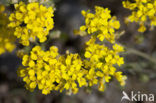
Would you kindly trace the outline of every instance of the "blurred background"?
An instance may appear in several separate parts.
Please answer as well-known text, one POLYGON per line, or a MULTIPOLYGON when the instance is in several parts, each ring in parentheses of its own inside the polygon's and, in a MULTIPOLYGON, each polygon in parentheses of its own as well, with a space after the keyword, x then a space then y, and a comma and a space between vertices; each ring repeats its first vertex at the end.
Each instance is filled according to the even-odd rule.
MULTIPOLYGON (((46 0, 47 5, 55 5, 56 10, 54 16, 55 28, 51 31, 50 35, 56 34, 54 38, 47 42, 47 46, 55 45, 59 47, 59 52, 64 54, 67 49, 74 53, 78 52, 79 54, 84 48, 84 44, 88 37, 82 37, 73 35, 73 30, 78 28, 84 23, 84 19, 81 14, 81 10, 89 10, 87 9, 94 10, 95 5, 101 6, 105 8, 109 8, 111 10, 111 14, 116 16, 120 22, 121 26, 119 32, 125 31, 123 34, 117 42, 118 42, 125 46, 126 50, 122 55, 125 59, 125 64, 120 68, 128 78, 126 82, 126 86, 124 88, 119 86, 119 85, 116 81, 112 81, 111 83, 106 86, 106 90, 103 92, 98 91, 96 87, 88 88, 81 88, 79 92, 75 95, 70 96, 63 93, 53 92, 46 96, 41 94, 41 92, 36 90, 33 93, 28 91, 24 88, 24 84, 21 79, 17 76, 16 72, 18 67, 21 63, 21 59, 16 56, 16 50, 12 53, 6 53, 0 56, 0 103, 120 103, 123 95, 122 92, 123 91, 130 95, 131 91, 137 92, 140 91, 141 93, 154 94, 156 95, 156 29, 150 30, 149 28, 146 32, 142 33, 137 32, 138 24, 134 23, 125 24, 124 21, 126 16, 127 16, 131 13, 128 9, 123 8, 122 3, 123 0, 50 0, 46 0)), ((3 4, 7 6, 7 11, 12 11, 12 4, 18 0, 0 0, 0 4, 3 4)), ((153 102, 141 101, 139 102, 130 102, 131 103, 151 103, 153 102)), ((125 103, 129 103, 128 102, 124 101, 125 103)))

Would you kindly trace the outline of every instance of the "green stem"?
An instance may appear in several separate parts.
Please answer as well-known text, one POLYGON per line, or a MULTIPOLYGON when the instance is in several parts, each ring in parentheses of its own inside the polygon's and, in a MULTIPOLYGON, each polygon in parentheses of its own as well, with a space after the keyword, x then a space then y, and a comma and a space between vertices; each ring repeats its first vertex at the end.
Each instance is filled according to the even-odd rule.
POLYGON ((36 91, 32 92, 29 92, 28 94, 28 98, 29 100, 28 99, 29 103, 37 103, 36 100, 36 91))
POLYGON ((126 54, 134 54, 142 57, 156 64, 156 59, 149 55, 140 51, 136 50, 132 48, 126 48, 127 50, 126 54))

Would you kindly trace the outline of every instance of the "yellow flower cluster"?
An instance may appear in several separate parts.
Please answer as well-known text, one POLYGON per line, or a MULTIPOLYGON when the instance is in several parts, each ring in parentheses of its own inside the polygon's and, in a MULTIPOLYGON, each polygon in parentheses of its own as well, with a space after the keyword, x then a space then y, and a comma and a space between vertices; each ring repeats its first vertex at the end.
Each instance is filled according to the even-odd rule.
POLYGON ((35 46, 32 50, 30 54, 31 55, 24 55, 22 61, 23 67, 20 67, 18 71, 19 76, 22 77, 24 82, 26 82, 26 88, 33 91, 36 87, 37 85, 40 90, 42 90, 43 95, 44 94, 47 94, 54 90, 59 90, 61 93, 64 89, 66 90, 70 93, 77 93, 78 91, 78 87, 83 87, 81 86, 87 85, 86 79, 84 77, 87 71, 81 67, 83 65, 82 61, 78 55, 79 54, 69 54, 66 56, 59 56, 58 50, 57 47, 53 46, 49 48, 51 49, 48 51, 43 51, 40 46, 35 46))
POLYGON ((146 29, 146 24, 149 20, 150 21, 150 25, 152 26, 156 26, 156 0, 135 0, 135 2, 131 3, 131 2, 127 0, 128 1, 123 1, 123 7, 127 8, 132 11, 132 13, 128 18, 130 22, 135 22, 139 23, 140 27, 138 29, 139 32, 144 32, 146 29))
POLYGON ((85 53, 86 60, 84 60, 85 68, 89 69, 88 73, 86 77, 89 83, 89 86, 94 86, 92 85, 97 84, 99 85, 99 89, 100 91, 104 91, 104 84, 107 83, 108 83, 112 76, 116 77, 116 78, 120 83, 122 86, 126 84, 125 83, 126 76, 123 76, 121 71, 116 71, 115 63, 116 64, 119 66, 120 66, 125 63, 123 57, 121 57, 120 58, 119 53, 124 51, 123 47, 121 45, 115 44, 114 43, 112 51, 111 49, 110 49, 106 46, 98 44, 95 44, 96 38, 93 38, 93 37, 87 42, 86 43, 87 47, 85 53))
POLYGON ((111 18, 110 12, 108 9, 104 9, 101 7, 96 7, 96 14, 87 13, 83 11, 84 16, 86 17, 86 21, 87 21, 85 26, 81 26, 80 29, 85 31, 87 29, 88 33, 93 35, 91 35, 91 39, 87 42, 86 43, 87 47, 84 54, 84 58, 82 60, 81 57, 77 54, 72 54, 68 52, 64 55, 59 55, 57 47, 53 46, 49 48, 51 50, 43 51, 40 46, 37 46, 33 47, 30 53, 23 56, 22 61, 23 66, 20 67, 18 71, 19 76, 22 77, 24 82, 26 82, 26 88, 32 91, 33 91, 37 86, 40 91, 41 89, 43 94, 48 94, 52 91, 56 90, 61 92, 65 90, 70 94, 71 93, 77 93, 79 88, 83 86, 90 87, 96 84, 100 85, 99 86, 99 90, 103 91, 104 89, 104 84, 108 82, 113 77, 114 77, 119 81, 121 85, 125 85, 125 82, 126 76, 122 75, 122 72, 116 70, 116 65, 120 66, 120 65, 124 64, 124 62, 123 57, 119 57, 119 53, 124 51, 124 49, 121 45, 115 44, 115 42, 114 29, 118 29, 120 25, 118 20, 117 22, 116 17, 111 18), (112 49, 111 49, 104 45, 97 44, 95 43, 97 38, 99 38, 102 42, 105 38, 112 43, 113 43, 112 49), (97 36, 93 34, 98 32, 97 36), (103 30, 105 30, 108 32, 103 32, 103 30), (97 16, 101 14, 101 17, 97 16))
POLYGON ((7 27, 7 26, 9 22, 9 21, 6 14, 4 13, 3 13, 5 9, 6 8, 2 5, 0 5, 0 55, 5 52, 8 51, 8 52, 12 52, 15 48, 15 44, 14 43, 16 39, 12 33, 14 31, 12 29, 7 27))
POLYGON ((89 46, 86 48, 85 55, 86 59, 82 60, 78 54, 59 55, 57 47, 54 46, 50 47, 50 51, 43 51, 40 46, 35 46, 30 53, 30 55, 24 55, 23 58, 22 62, 23 66, 20 67, 18 71, 18 75, 23 78, 23 81, 26 82, 26 88, 31 91, 33 91, 38 85, 38 89, 41 90, 43 94, 48 94, 52 91, 57 90, 61 92, 65 90, 69 93, 74 93, 74 94, 78 92, 79 87, 86 86, 90 86, 90 87, 96 84, 100 85, 99 86, 99 90, 102 91, 104 90, 104 84, 108 82, 113 76, 119 81, 122 86, 125 85, 125 81, 126 77, 122 75, 122 72, 116 70, 115 63, 119 66, 123 64, 124 63, 123 58, 118 55, 118 53, 123 51, 123 47, 117 44, 113 45, 113 50, 111 50, 107 47, 103 45, 95 44, 95 38, 92 38, 86 43, 89 46))
POLYGON ((117 20, 115 16, 113 17, 111 17, 110 13, 111 11, 107 9, 109 8, 104 8, 97 6, 95 6, 95 14, 91 13, 89 12, 91 11, 87 11, 87 12, 83 10, 82 13, 82 14, 85 18, 85 25, 84 25, 80 27, 80 31, 84 31, 87 30, 88 34, 92 34, 94 33, 98 37, 100 41, 103 41, 105 39, 111 42, 112 43, 116 42, 115 41, 115 34, 114 36, 115 29, 119 29, 120 25, 119 21, 117 20))
POLYGON ((99 86, 99 90, 102 91, 104 90, 104 84, 108 82, 113 77, 114 77, 119 81, 122 86, 125 85, 126 76, 122 75, 122 72, 116 70, 116 65, 120 66, 125 63, 123 57, 121 57, 120 58, 119 53, 124 51, 124 49, 122 46, 115 43, 115 29, 119 29, 120 25, 119 21, 115 18, 117 17, 111 17, 110 12, 107 8, 105 9, 101 7, 97 6, 95 6, 95 14, 89 12, 82 11, 82 14, 85 18, 85 25, 84 25, 80 27, 80 31, 84 31, 87 30, 87 34, 91 34, 91 39, 87 42, 86 43, 87 47, 84 54, 85 58, 84 62, 84 66, 88 71, 88 75, 87 73, 86 78, 88 82, 88 86, 92 86, 96 84, 100 85, 99 86), (97 38, 101 41, 102 41, 105 39, 111 43, 112 43, 113 47, 112 45, 113 50, 104 45, 97 44, 95 43, 97 39, 97 38))
POLYGON ((20 2, 19 4, 15 4, 15 9, 16 9, 15 13, 12 13, 9 18, 10 22, 9 27, 15 28, 15 30, 14 34, 20 41, 24 46, 28 46, 30 44, 30 40, 34 41, 35 40, 38 38, 40 42, 42 42, 46 41, 47 38, 46 37, 51 29, 52 29, 54 25, 53 18, 53 13, 54 11, 52 7, 46 8, 45 6, 41 5, 38 4, 40 3, 34 3, 24 4, 24 2, 20 2))

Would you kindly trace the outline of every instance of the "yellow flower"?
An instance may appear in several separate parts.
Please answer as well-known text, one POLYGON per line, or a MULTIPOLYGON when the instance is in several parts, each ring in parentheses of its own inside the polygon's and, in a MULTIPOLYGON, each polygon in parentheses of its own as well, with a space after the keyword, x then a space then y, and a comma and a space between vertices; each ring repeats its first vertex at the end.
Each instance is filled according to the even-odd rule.
MULTIPOLYGON (((75 54, 70 53, 67 51, 65 55, 60 55, 58 52, 58 48, 52 45, 49 50, 44 51, 38 46, 33 47, 30 53, 24 55, 22 59, 22 66, 18 70, 18 75, 23 78, 23 80, 26 84, 26 89, 33 91, 36 87, 43 92, 41 93, 47 95, 52 91, 56 90, 61 92, 65 90, 69 94, 74 93, 74 94, 78 92, 79 88, 84 86, 88 87, 89 86, 98 85, 100 91, 104 91, 105 87, 105 84, 110 82, 110 80, 114 77, 119 81, 121 85, 124 85, 126 77, 121 72, 117 70, 117 65, 120 66, 125 63, 123 57, 119 57, 119 53, 124 51, 124 48, 120 45, 115 43, 115 37, 114 35, 115 29, 119 29, 120 25, 119 21, 116 20, 116 17, 111 17, 110 12, 107 8, 105 9, 101 7, 95 6, 95 15, 89 12, 82 11, 82 15, 85 16, 85 21, 86 25, 80 27, 80 31, 86 31, 90 34, 92 34, 90 40, 86 42, 86 46, 85 51, 83 58, 81 58, 79 54, 75 53, 75 54), (97 38, 102 41, 105 39, 112 43, 110 48, 104 45, 100 44, 96 44, 97 38)), ((52 8, 48 8, 48 13, 46 7, 37 3, 33 3, 26 5, 22 2, 15 6, 17 11, 21 9, 23 13, 19 14, 12 14, 10 18, 11 21, 17 20, 16 15, 19 15, 19 18, 23 18, 23 20, 15 23, 10 25, 16 28, 15 34, 21 41, 21 42, 28 45, 29 43, 30 35, 33 34, 31 37, 35 39, 37 37, 42 41, 46 41, 46 37, 42 33, 44 29, 42 25, 50 30, 49 26, 51 25, 52 19, 49 19, 54 15, 51 14, 52 8), (47 22, 41 22, 45 20, 41 15, 46 15, 43 17, 47 17, 47 22), (26 26, 21 26, 21 22, 25 22, 26 26), (35 18, 37 22, 33 22, 35 18), (36 11, 38 13, 32 13, 36 11), (40 17, 36 19, 36 16, 40 17), (19 34, 22 32, 24 34, 19 34), (15 15, 15 20, 14 18, 15 15)))
POLYGON ((9 22, 7 15, 4 13, 3 12, 5 9, 6 8, 2 5, 0 5, 0 55, 6 52, 12 52, 15 48, 16 47, 14 43, 16 39, 12 33, 14 30, 10 28, 7 26, 9 22))
POLYGON ((7 26, 14 28, 15 28, 14 36, 15 35, 18 39, 19 37, 20 43, 21 43, 25 46, 28 46, 30 43, 29 39, 30 40, 31 38, 35 41, 37 37, 39 40, 39 42, 43 42, 46 41, 47 37, 46 37, 51 29, 53 29, 54 22, 52 17, 54 16, 53 13, 54 11, 52 7, 46 8, 46 7, 42 5, 38 5, 40 4, 38 3, 33 2, 35 3, 24 4, 24 2, 20 2, 19 4, 15 4, 15 7, 16 11, 14 13, 10 14, 9 21, 10 19, 10 24, 7 26))
POLYGON ((86 82, 85 76, 87 72, 88 71, 82 68, 83 64, 83 62, 78 54, 70 54, 70 53, 66 55, 59 55, 57 47, 53 46, 49 48, 51 49, 47 51, 43 51, 40 46, 35 46, 30 53, 30 55, 24 55, 22 61, 23 67, 20 67, 18 71, 18 75, 23 78, 23 81, 26 82, 26 88, 32 91, 38 86, 39 89, 43 91, 41 92, 44 94, 48 94, 52 91, 54 90, 58 90, 61 92, 65 89, 67 92, 76 93, 78 92, 78 88, 87 85, 87 80, 86 82))
POLYGON ((0 3, 0 13, 2 13, 5 9, 4 5, 1 5, 0 3))
POLYGON ((128 17, 129 21, 132 22, 136 22, 141 26, 138 29, 139 32, 143 32, 146 31, 146 26, 147 22, 149 22, 151 26, 156 26, 156 22, 155 24, 156 19, 153 18, 156 18, 156 1, 154 0, 136 0, 134 1, 136 2, 132 3, 129 1, 123 1, 123 7, 128 9, 132 11, 132 14, 129 16, 128 17))
MULTIPOLYGON (((107 47, 104 45, 100 45, 95 43, 95 39, 96 38, 92 37, 91 38, 87 43, 86 41, 87 47, 85 53, 85 57, 89 59, 85 60, 84 61, 84 67, 88 69, 89 70, 87 76, 86 74, 86 78, 88 81, 90 86, 94 85, 98 83, 99 85, 99 90, 103 91, 104 89, 104 85, 106 82, 107 84, 113 75, 115 78, 116 73, 116 69, 115 65, 121 66, 124 62, 123 57, 121 57, 120 58, 119 53, 124 51, 123 47, 121 45, 115 44, 114 43, 113 48, 112 50, 107 47)), ((124 84, 125 78, 122 82, 122 86, 124 84)), ((122 75, 120 74, 120 76, 124 76, 122 75)), ((118 81, 121 82, 121 81, 122 80, 118 81)), ((120 79, 122 79, 121 77, 120 79)))
POLYGON ((127 78, 127 77, 122 75, 122 72, 116 72, 115 75, 116 79, 119 81, 122 86, 125 85, 125 81, 127 78))
POLYGON ((115 16, 113 17, 111 17, 110 12, 111 11, 107 9, 109 8, 104 8, 97 6, 95 6, 95 14, 89 12, 88 10, 86 13, 83 9, 82 14, 85 18, 85 25, 83 25, 80 27, 80 31, 86 31, 87 29, 88 34, 92 34, 96 33, 97 35, 97 39, 98 37, 100 41, 104 41, 102 40, 107 39, 109 42, 114 43, 115 41, 115 37, 114 35, 115 29, 119 29, 120 28, 120 24, 118 20, 117 20, 115 16))

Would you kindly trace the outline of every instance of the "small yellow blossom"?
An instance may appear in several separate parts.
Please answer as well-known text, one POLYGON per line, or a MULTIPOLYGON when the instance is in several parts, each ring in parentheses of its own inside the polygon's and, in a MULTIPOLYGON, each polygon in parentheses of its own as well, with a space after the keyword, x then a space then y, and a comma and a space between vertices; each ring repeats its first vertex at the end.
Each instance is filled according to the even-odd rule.
POLYGON ((114 43, 113 48, 112 50, 108 48, 108 47, 104 45, 100 45, 95 43, 96 39, 95 37, 91 37, 91 38, 87 43, 86 41, 87 47, 85 53, 86 60, 84 60, 84 66, 89 70, 87 76, 86 74, 86 78, 88 81, 89 86, 94 86, 92 85, 98 84, 99 86, 99 90, 102 91, 104 90, 104 84, 108 83, 109 81, 113 76, 117 78, 117 79, 120 83, 123 86, 125 83, 125 78, 121 78, 124 77, 118 70, 117 72, 115 65, 122 66, 120 65, 124 64, 124 60, 122 56, 121 58, 119 55, 119 53, 124 51, 123 47, 121 45, 115 44, 114 43), (119 72, 120 74, 117 73, 119 72))
POLYGON ((83 10, 82 13, 82 14, 85 18, 85 25, 83 25, 80 27, 80 31, 86 31, 87 29, 88 34, 92 34, 96 33, 97 35, 97 39, 98 37, 100 41, 104 41, 102 40, 107 39, 109 42, 114 43, 115 41, 115 34, 114 36, 115 29, 119 29, 120 28, 120 24, 118 20, 117 20, 115 16, 111 17, 110 10, 107 9, 109 8, 104 8, 97 6, 95 6, 95 14, 91 13, 88 10, 87 12, 83 10))
POLYGON ((16 47, 14 43, 16 39, 12 33, 13 31, 13 29, 12 29, 7 26, 9 22, 7 15, 4 13, 5 7, 2 5, 0 5, 0 55, 6 52, 6 51, 11 52, 16 48, 14 47, 16 47))
POLYGON ((156 18, 155 20, 156 16, 156 0, 134 0, 134 2, 133 3, 127 0, 128 1, 123 1, 123 7, 128 9, 132 11, 132 13, 129 17, 128 15, 129 22, 136 22, 141 26, 138 29, 139 32, 143 32, 146 31, 146 25, 148 22, 149 20, 150 26, 156 26, 156 18))
POLYGON ((3 4, 2 6, 0 3, 0 13, 4 12, 5 8, 3 4))
POLYGON ((52 91, 57 90, 61 92, 64 90, 65 90, 69 93, 77 93, 79 88, 79 87, 86 86, 87 84, 87 80, 86 82, 85 76, 87 72, 88 71, 82 68, 83 64, 83 62, 78 54, 70 54, 70 53, 66 55, 59 55, 57 47, 53 46, 49 48, 51 49, 48 51, 43 51, 40 46, 35 46, 30 53, 30 55, 24 55, 22 61, 23 67, 20 67, 18 71, 19 76, 22 77, 24 82, 26 82, 26 88, 32 91, 38 86, 39 89, 43 91, 41 92, 44 94, 48 94, 52 91))
POLYGON ((52 17, 54 16, 53 13, 54 11, 52 7, 46 8, 45 6, 41 5, 38 4, 40 3, 34 2, 35 3, 24 4, 24 2, 20 2, 19 4, 15 4, 15 7, 16 11, 14 13, 10 14, 9 21, 10 19, 10 24, 7 26, 14 28, 15 28, 14 36, 15 35, 18 39, 19 37, 20 43, 21 43, 25 46, 28 46, 30 43, 30 39, 36 40, 38 38, 41 43, 45 41, 46 41, 47 37, 46 37, 51 29, 53 29, 54 22, 52 17))
MULTIPOLYGON (((73 54, 67 51, 65 55, 60 55, 58 52, 58 48, 52 45, 49 50, 44 51, 38 46, 33 47, 29 54, 25 54, 22 58, 22 66, 18 70, 18 75, 23 78, 23 80, 26 84, 26 89, 33 91, 36 87, 43 92, 41 93, 46 95, 55 90, 60 92, 65 91, 69 94, 74 93, 74 94, 78 92, 79 88, 84 86, 88 87, 89 86, 98 85, 100 91, 104 91, 106 84, 110 82, 110 80, 114 77, 119 81, 122 86, 125 85, 126 76, 122 75, 122 72, 117 70, 117 66, 120 67, 124 62, 124 58, 119 56, 119 53, 124 51, 123 47, 115 42, 115 34, 114 36, 115 29, 119 29, 120 25, 119 21, 116 20, 116 17, 111 17, 110 12, 107 8, 105 9, 101 7, 95 6, 95 14, 88 12, 82 11, 82 14, 85 18, 85 22, 86 24, 80 27, 80 31, 85 32, 87 30, 88 34, 92 34, 90 40, 86 42, 86 46, 85 51, 83 58, 80 57, 77 53, 73 54), (97 38, 101 41, 105 39, 111 42, 112 47, 108 47, 104 45, 96 43, 97 38)), ((15 20, 19 22, 13 22, 12 23, 13 27, 17 28, 15 34, 19 39, 24 40, 23 42, 27 45, 29 45, 29 40, 32 34, 35 36, 31 38, 39 37, 37 38, 47 39, 43 35, 39 28, 43 27, 35 27, 36 24, 32 20, 36 19, 36 16, 40 15, 41 17, 40 10, 45 12, 47 12, 47 8, 37 3, 33 3, 26 5, 22 2, 17 5, 15 5, 16 13, 11 15, 16 16, 15 20), (21 27, 22 21, 27 26, 21 27), (29 17, 25 16, 27 15, 32 15, 29 17), (18 12, 19 9, 22 12, 18 12), (24 20, 20 19, 24 17, 24 20), (40 14, 33 13, 35 12, 40 14), (18 17, 17 19, 16 14, 18 17)), ((46 23, 43 23, 47 30, 50 20, 46 23)), ((48 14, 50 13, 46 13, 44 17, 51 17, 53 16, 48 14)), ((39 18, 38 17, 36 21, 43 19, 44 22, 44 18, 39 18)), ((14 17, 9 20, 14 21, 14 17)))
POLYGON ((116 72, 115 75, 116 79, 119 81, 122 86, 125 85, 125 81, 127 78, 127 77, 122 75, 122 72, 116 72))

